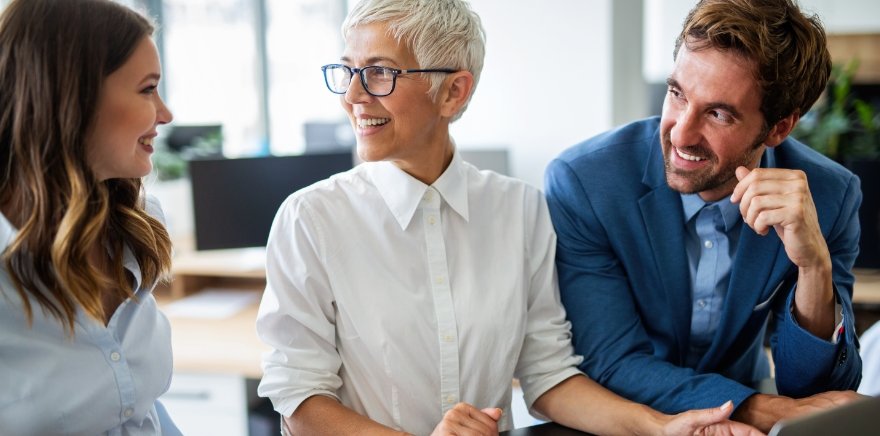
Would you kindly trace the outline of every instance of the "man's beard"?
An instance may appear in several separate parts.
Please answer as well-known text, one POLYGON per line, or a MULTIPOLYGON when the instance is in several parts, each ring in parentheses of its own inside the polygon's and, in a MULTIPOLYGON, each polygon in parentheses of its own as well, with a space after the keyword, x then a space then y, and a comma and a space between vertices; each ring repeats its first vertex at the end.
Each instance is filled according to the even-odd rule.
POLYGON ((689 186, 669 187, 684 194, 692 194, 712 190, 728 183, 736 177, 735 172, 736 168, 743 166, 748 167, 753 164, 762 151, 762 146, 767 136, 768 130, 762 130, 745 153, 720 168, 715 168, 719 158, 710 149, 699 145, 688 146, 679 148, 682 152, 708 160, 710 164, 705 168, 694 171, 686 171, 674 167, 670 161, 670 153, 674 153, 669 131, 663 134, 661 139, 665 170, 668 185, 670 175, 675 175, 689 182, 689 186))

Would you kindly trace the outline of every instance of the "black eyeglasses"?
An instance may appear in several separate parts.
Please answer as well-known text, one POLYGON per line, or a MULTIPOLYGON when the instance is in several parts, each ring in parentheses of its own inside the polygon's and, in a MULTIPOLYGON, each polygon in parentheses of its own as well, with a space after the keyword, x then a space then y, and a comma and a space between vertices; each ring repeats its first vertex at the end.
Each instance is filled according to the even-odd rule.
POLYGON ((338 94, 345 94, 349 88, 354 74, 358 74, 365 91, 372 96, 381 97, 389 95, 395 90, 397 75, 413 73, 453 73, 458 71, 454 69, 410 69, 404 70, 380 66, 368 66, 360 68, 353 68, 340 64, 329 64, 321 67, 323 72, 326 85, 331 92, 338 94))

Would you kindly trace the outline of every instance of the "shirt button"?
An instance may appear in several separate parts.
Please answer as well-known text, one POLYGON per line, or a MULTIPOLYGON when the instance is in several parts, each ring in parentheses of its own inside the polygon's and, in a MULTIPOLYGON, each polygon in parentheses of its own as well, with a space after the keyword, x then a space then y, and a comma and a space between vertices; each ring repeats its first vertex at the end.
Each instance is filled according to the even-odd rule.
POLYGON ((435 280, 436 284, 443 284, 444 282, 444 278, 441 276, 437 276, 435 280))
POLYGON ((455 397, 452 395, 448 395, 445 399, 446 404, 453 404, 455 401, 455 397))
POLYGON ((707 304, 705 300, 701 299, 697 301, 698 306, 701 308, 705 308, 705 307, 707 304))
POLYGON ((112 352, 110 355, 110 359, 115 362, 119 361, 121 357, 120 353, 116 352, 112 352))
POLYGON ((433 199, 433 194, 431 191, 427 191, 429 192, 426 192, 425 197, 424 195, 425 200, 430 201, 433 199))
POLYGON ((704 243, 704 245, 705 247, 710 249, 713 248, 714 245, 712 241, 708 240, 707 239, 704 243))
POLYGON ((446 334, 448 335, 443 335, 442 339, 446 342, 453 342, 454 338, 452 335, 450 335, 446 334))
POLYGON ((123 413, 124 416, 127 417, 131 417, 133 414, 133 409, 131 408, 126 408, 123 413))
POLYGON ((434 216, 430 216, 428 219, 428 221, 430 225, 434 225, 436 221, 435 217, 434 216))

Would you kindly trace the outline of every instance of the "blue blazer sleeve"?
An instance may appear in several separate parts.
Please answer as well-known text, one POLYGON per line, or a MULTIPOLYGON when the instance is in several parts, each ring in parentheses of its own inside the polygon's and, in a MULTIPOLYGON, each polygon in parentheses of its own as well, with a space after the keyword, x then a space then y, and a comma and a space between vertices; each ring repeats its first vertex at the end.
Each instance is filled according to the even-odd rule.
POLYGON ((843 310, 845 332, 836 345, 825 338, 817 338, 798 325, 791 311, 795 290, 782 300, 786 303, 774 307, 774 315, 778 326, 776 333, 770 338, 776 367, 776 381, 779 394, 799 398, 830 390, 856 390, 861 379, 862 367, 855 330, 852 297, 854 277, 851 271, 857 256, 860 233, 858 210, 862 197, 857 176, 851 176, 839 210, 829 211, 818 211, 820 215, 838 213, 837 218, 825 236, 831 256, 836 297, 843 310))
MULTIPOLYGON (((554 160, 547 169, 545 184, 546 193, 553 223, 558 236, 557 261, 561 297, 572 325, 573 342, 577 352, 585 358, 579 368, 598 382, 620 395, 667 413, 677 413, 685 410, 719 406, 729 399, 737 405, 756 392, 750 388, 718 374, 698 374, 692 369, 676 365, 655 356, 654 346, 638 311, 627 274, 638 274, 638 271, 625 271, 609 240, 607 227, 616 225, 599 221, 593 208, 593 201, 584 190, 585 184, 564 160, 554 160)), ((650 316, 663 317, 664 313, 651 313, 650 316)), ((646 259, 652 254, 645 253, 646 259)))

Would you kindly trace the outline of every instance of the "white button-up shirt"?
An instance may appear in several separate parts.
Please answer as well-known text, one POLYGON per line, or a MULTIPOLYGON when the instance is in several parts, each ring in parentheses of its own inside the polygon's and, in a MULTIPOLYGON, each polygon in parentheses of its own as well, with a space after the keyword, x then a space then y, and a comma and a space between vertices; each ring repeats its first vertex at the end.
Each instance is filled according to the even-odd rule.
MULTIPOLYGON (((82 308, 77 309, 74 334, 72 338, 64 331, 62 323, 42 309, 35 299, 30 300, 33 311, 33 324, 28 326, 20 297, 12 283, 4 263, 0 263, 0 435, 104 435, 119 436, 176 435, 180 434, 157 399, 168 389, 172 374, 172 357, 169 322, 159 311, 151 292, 154 284, 142 284, 140 268, 130 250, 126 246, 123 265, 134 278, 135 299, 127 299, 116 309, 107 325, 88 316, 82 308)), ((0 213, 0 246, 4 251, 16 236, 18 230, 0 213)), ((157 202, 149 198, 146 211, 161 220, 162 214, 157 202)))
POLYGON ((263 358, 264 375, 258 393, 272 399, 277 411, 288 417, 305 400, 314 395, 332 396, 355 411, 385 425, 417 434, 429 434, 450 408, 459 402, 505 410, 499 428, 510 429, 511 378, 519 377, 528 407, 545 391, 578 372, 575 367, 582 359, 572 353, 569 328, 559 297, 554 262, 556 240, 542 193, 520 181, 476 168, 462 161, 457 152, 446 172, 430 187, 387 162, 366 163, 291 195, 280 208, 272 228, 267 249, 267 284, 257 322, 258 335, 274 349, 263 358))

